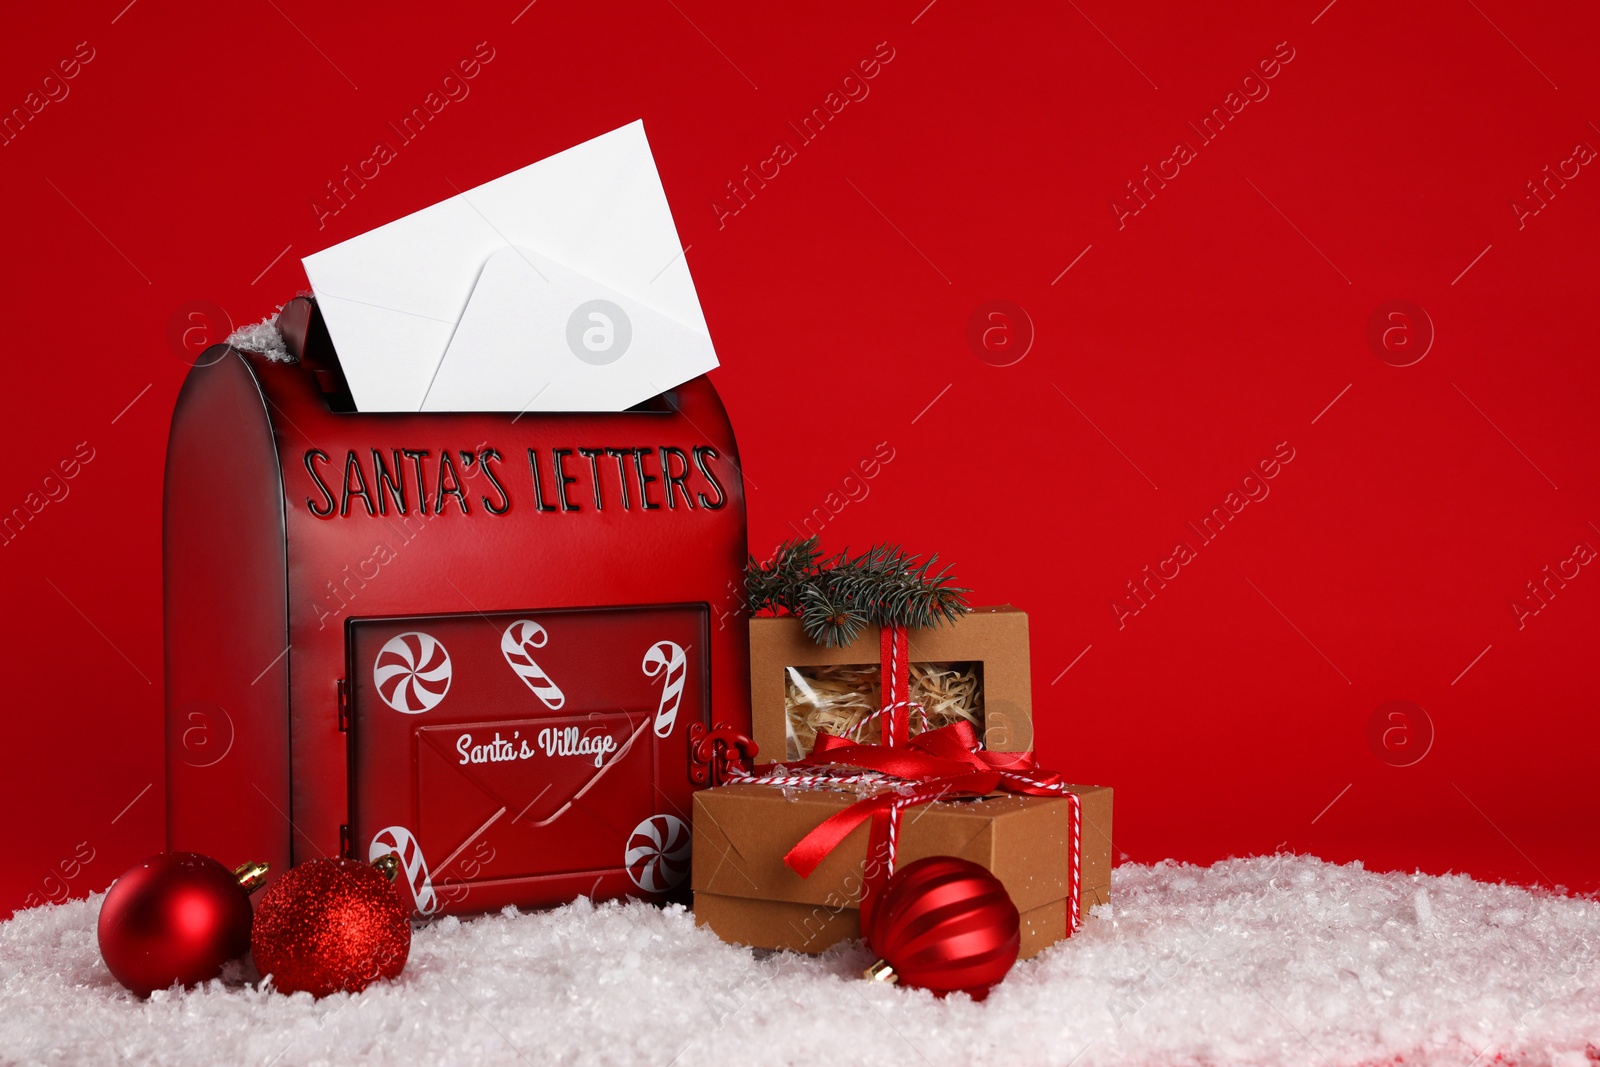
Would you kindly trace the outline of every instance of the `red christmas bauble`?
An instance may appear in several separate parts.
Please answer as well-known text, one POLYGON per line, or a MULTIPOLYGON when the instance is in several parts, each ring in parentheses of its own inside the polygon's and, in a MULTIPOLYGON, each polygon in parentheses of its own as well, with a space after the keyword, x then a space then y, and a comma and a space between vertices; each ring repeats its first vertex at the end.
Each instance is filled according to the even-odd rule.
POLYGON ((1017 959, 1020 945, 1019 913, 1003 884, 989 871, 970 861, 941 856, 919 860, 892 874, 875 905, 867 942, 880 959, 867 972, 867 977, 928 989, 939 995, 962 990, 979 1000, 1005 976, 1017 959))
POLYGON ((411 929, 407 914, 392 883, 376 867, 348 859, 313 859, 295 866, 269 889, 258 903, 250 939, 255 965, 263 976, 271 975, 273 987, 284 993, 306 991, 319 998, 339 991, 358 992, 379 978, 393 978, 402 972, 410 949, 411 929))
POLYGON ((249 951, 252 914, 249 894, 240 877, 215 860, 197 853, 175 852, 155 855, 124 873, 109 889, 99 912, 97 932, 101 954, 112 975, 125 987, 143 996, 176 983, 187 986, 218 977, 224 964, 249 951))

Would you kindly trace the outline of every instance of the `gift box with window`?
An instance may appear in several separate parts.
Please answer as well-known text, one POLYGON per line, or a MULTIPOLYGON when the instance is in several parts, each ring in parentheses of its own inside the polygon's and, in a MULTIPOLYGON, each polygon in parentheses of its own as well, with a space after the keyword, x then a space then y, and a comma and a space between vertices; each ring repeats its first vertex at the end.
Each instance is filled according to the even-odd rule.
POLYGON ((1112 790, 1069 783, 1034 760, 1027 615, 1010 607, 970 609, 947 575, 891 547, 822 559, 813 539, 784 545, 770 562, 749 567, 752 709, 755 741, 769 762, 695 797, 694 903, 697 920, 731 942, 814 953, 863 933, 877 892, 895 868, 927 856, 946 855, 976 861, 1001 879, 1021 915, 1021 954, 1025 959, 1072 933, 1089 907, 1110 900, 1112 790))

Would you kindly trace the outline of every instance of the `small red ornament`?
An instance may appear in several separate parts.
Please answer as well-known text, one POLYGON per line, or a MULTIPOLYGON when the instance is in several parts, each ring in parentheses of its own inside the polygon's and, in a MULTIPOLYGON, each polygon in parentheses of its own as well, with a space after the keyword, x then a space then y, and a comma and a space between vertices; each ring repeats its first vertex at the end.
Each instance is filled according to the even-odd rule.
POLYGON ((886 884, 874 909, 868 943, 880 959, 864 973, 870 979, 928 989, 939 995, 962 990, 979 1000, 1010 971, 1020 948, 1019 913, 1003 884, 989 871, 969 861, 945 856, 921 859, 894 873, 886 884))
POLYGON ((177 984, 188 986, 220 976, 223 965, 249 951, 252 913, 249 893, 263 882, 267 864, 245 864, 232 873, 216 860, 196 853, 174 852, 155 855, 124 873, 108 890, 98 917, 97 934, 103 960, 117 981, 140 996, 177 984))
POLYGON ((317 998, 341 991, 359 992, 379 978, 390 979, 402 973, 410 949, 411 932, 408 916, 390 880, 397 864, 391 855, 371 865, 344 858, 313 859, 295 866, 269 889, 257 906, 251 937, 254 962, 262 976, 271 975, 273 987, 284 993, 307 991, 317 998))

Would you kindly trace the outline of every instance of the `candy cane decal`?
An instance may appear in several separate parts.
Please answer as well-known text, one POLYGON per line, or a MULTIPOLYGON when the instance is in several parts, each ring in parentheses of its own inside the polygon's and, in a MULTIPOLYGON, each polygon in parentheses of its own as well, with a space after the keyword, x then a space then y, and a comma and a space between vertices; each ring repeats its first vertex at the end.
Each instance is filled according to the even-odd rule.
POLYGON ((437 706, 449 690, 452 674, 451 660, 443 644, 431 635, 420 632, 408 632, 397 635, 384 644, 374 662, 373 678, 380 697, 391 708, 405 714, 420 714, 437 706))
POLYGON ((436 912, 439 904, 420 845, 408 829, 397 825, 380 830, 374 837, 369 847, 368 862, 374 861, 389 853, 397 853, 413 896, 417 913, 426 916, 436 912))
POLYGON ((675 724, 685 680, 686 668, 686 658, 684 650, 678 645, 670 641, 661 641, 650 647, 643 658, 642 671, 651 678, 664 675, 664 683, 654 724, 654 732, 659 737, 669 737, 675 724))
POLYGON ((564 694, 532 657, 529 649, 544 648, 549 636, 542 625, 532 619, 521 619, 512 623, 504 632, 501 643, 501 650, 508 664, 536 696, 551 710, 561 709, 565 701, 564 694))

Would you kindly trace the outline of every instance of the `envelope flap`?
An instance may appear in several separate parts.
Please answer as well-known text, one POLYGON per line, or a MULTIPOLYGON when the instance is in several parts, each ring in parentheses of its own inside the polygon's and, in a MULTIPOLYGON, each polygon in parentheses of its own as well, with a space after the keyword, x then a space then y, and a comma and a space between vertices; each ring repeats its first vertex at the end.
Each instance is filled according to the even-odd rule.
POLYGON ((601 410, 630 406, 718 365, 709 337, 703 330, 663 311, 657 303, 646 301, 533 249, 513 246, 496 250, 488 258, 424 400, 423 410, 601 410))

